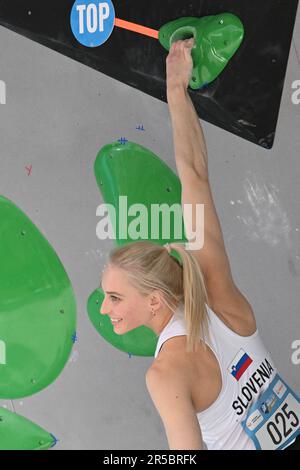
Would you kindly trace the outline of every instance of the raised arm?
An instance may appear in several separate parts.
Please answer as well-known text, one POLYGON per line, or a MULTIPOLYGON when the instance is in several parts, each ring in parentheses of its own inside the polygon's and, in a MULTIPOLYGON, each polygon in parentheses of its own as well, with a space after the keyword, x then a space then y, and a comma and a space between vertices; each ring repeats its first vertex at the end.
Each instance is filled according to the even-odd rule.
MULTIPOLYGON (((209 301, 209 305, 215 312, 238 312, 242 310, 246 313, 253 314, 250 304, 237 288, 233 279, 220 224, 214 203, 209 180, 207 148, 199 119, 187 90, 188 84, 192 70, 192 60, 190 51, 192 44, 187 41, 178 41, 172 45, 167 60, 167 95, 172 125, 176 165, 182 187, 182 204, 192 204, 194 209, 197 203, 204 203, 204 245, 202 249, 191 252, 198 260, 205 278, 209 301)), ((193 210, 193 219, 192 230, 195 231, 195 211, 193 210)), ((187 222, 185 219, 186 230, 191 228, 186 226, 187 222)))

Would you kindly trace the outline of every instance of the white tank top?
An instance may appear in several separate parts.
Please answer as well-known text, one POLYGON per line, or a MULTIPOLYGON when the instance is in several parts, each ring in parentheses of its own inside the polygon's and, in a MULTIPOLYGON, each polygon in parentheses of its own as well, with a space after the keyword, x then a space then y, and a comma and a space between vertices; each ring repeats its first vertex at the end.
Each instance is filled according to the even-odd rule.
MULTIPOLYGON (((249 450, 255 450, 255 446, 252 440, 244 430, 241 424, 249 407, 268 387, 277 373, 275 366, 257 331, 249 337, 243 337, 237 334, 227 327, 211 309, 206 305, 209 321, 209 328, 210 338, 205 341, 213 352, 218 360, 222 377, 222 389, 216 401, 204 411, 196 414, 201 428, 203 440, 209 450, 232 450, 236 449, 249 450)), ((170 338, 187 334, 184 317, 183 305, 181 304, 159 336, 155 354, 156 358, 164 342, 170 338)))

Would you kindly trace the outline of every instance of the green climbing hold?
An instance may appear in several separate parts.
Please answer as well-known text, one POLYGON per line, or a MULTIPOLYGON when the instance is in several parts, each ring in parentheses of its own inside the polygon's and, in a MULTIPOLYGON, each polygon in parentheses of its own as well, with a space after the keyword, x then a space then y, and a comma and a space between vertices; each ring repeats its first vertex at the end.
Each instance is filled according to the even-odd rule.
POLYGON ((46 450, 55 445, 57 441, 54 436, 50 434, 37 425, 25 418, 4 408, 0 408, 0 450, 46 450))
POLYGON ((151 240, 155 243, 163 244, 167 242, 187 240, 184 236, 184 226, 181 209, 181 184, 177 176, 163 161, 147 148, 132 142, 128 142, 125 144, 113 143, 103 147, 95 160, 94 170, 99 189, 108 208, 115 208, 109 214, 117 245, 126 244, 130 241, 136 241, 135 236, 130 236, 131 232, 137 232, 137 226, 141 227, 139 239, 151 240), (163 224, 154 216, 160 205, 162 210, 177 203, 178 235, 174 226, 170 221, 170 232, 168 238, 164 235, 168 229, 166 225, 167 217, 163 217, 163 224), (114 211, 116 215, 115 221, 112 220, 114 211), (128 215, 124 214, 128 207, 128 215), (141 217, 136 217, 138 212, 141 217))
MULTIPOLYGON (((100 191, 106 204, 114 208, 109 215, 113 227, 117 245, 121 245, 136 241, 130 234, 130 227, 131 223, 136 228, 137 215, 128 215, 128 229, 124 234, 124 223, 123 203, 118 196, 126 196, 126 207, 146 214, 147 226, 142 229, 140 239, 146 239, 162 245, 172 241, 186 242, 181 207, 181 183, 175 173, 158 157, 154 153, 138 144, 128 141, 125 145, 115 143, 107 145, 101 149, 96 159, 94 167, 95 175, 100 191), (170 223, 170 236, 165 239, 164 227, 162 223, 157 225, 150 213, 154 206, 169 208, 177 204, 178 232, 174 228, 174 224, 170 223), (116 214, 115 223, 112 222, 114 209, 116 214)), ((157 338, 152 330, 143 326, 122 335, 115 334, 108 316, 99 313, 104 296, 102 289, 98 289, 90 295, 87 307, 90 319, 100 335, 118 349, 137 356, 153 356, 157 342, 157 338)), ((172 254, 178 258, 176 251, 172 254)), ((166 217, 160 217, 165 221, 166 217)))
POLYGON ((71 352, 76 325, 76 304, 71 284, 62 264, 53 249, 44 237, 23 212, 10 201, 0 195, 0 258, 1 262, 0 271, 0 399, 14 399, 33 395, 46 387, 56 379, 65 365, 71 352))
POLYGON ((244 28, 240 19, 236 16, 230 13, 224 13, 222 14, 207 16, 201 18, 193 17, 184 17, 170 22, 161 27, 159 31, 159 40, 162 46, 168 51, 172 44, 179 40, 183 40, 194 37, 194 45, 191 52, 193 61, 193 67, 192 76, 189 85, 192 89, 198 89, 215 80, 225 68, 230 60, 239 48, 244 36, 244 28))

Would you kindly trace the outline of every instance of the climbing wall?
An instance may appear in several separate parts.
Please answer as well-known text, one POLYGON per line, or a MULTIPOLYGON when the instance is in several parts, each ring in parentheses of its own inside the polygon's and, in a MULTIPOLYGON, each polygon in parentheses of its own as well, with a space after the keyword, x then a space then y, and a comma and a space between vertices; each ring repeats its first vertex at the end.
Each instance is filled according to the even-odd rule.
MULTIPOLYGON (((69 0, 53 0, 46 10, 44 4, 38 0, 33 0, 27 3, 22 0, 2 0, 0 7, 0 24, 88 66, 163 101, 166 101, 165 84, 165 63, 166 53, 157 39, 159 30, 167 23, 180 17, 200 17, 228 12, 237 16, 244 25, 245 33, 243 43, 220 78, 200 91, 193 91, 192 96, 200 118, 241 137, 266 148, 271 148, 274 141, 275 133, 298 1, 299 0, 251 0, 228 0, 221 2, 215 2, 211 0, 201 0, 193 2, 177 0, 142 2, 138 0, 115 0, 113 4, 115 13, 115 27, 111 26, 104 42, 95 35, 87 35, 88 12, 82 10, 82 34, 80 34, 80 25, 76 28, 73 7, 86 2, 69 0)), ((100 12, 90 22, 93 29, 101 29, 100 12)), ((105 19, 105 11, 102 10, 102 24, 111 18, 105 19)))

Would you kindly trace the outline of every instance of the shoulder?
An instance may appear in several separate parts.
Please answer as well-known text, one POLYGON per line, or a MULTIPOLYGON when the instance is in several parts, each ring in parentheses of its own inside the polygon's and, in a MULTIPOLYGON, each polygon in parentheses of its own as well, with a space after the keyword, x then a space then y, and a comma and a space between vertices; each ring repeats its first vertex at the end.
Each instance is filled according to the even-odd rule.
POLYGON ((210 352, 209 348, 205 349, 201 346, 194 352, 187 352, 187 336, 172 337, 165 343, 164 348, 148 370, 146 376, 146 382, 149 393, 154 400, 167 401, 170 399, 169 392, 170 389, 180 391, 181 397, 184 395, 189 399, 193 400, 194 396, 195 382, 204 381, 211 376, 208 366, 211 366, 211 358, 208 356, 210 352))
POLYGON ((154 404, 161 415, 167 417, 169 413, 172 413, 173 406, 177 406, 179 403, 183 404, 189 402, 191 399, 191 391, 186 372, 183 367, 176 363, 176 359, 175 357, 171 360, 165 360, 151 366, 146 375, 146 385, 154 404))
POLYGON ((146 377, 165 376, 169 380, 175 380, 177 376, 181 381, 186 372, 189 361, 188 354, 186 353, 186 349, 187 335, 183 336, 172 337, 165 341, 158 355, 147 372, 146 377))
POLYGON ((183 394, 190 395, 191 388, 190 384, 191 380, 191 359, 186 352, 186 345, 187 337, 184 336, 170 338, 163 346, 164 346, 159 355, 148 370, 146 376, 146 382, 149 392, 154 394, 158 393, 167 394, 170 387, 179 391, 183 394))
POLYGON ((163 422, 165 429, 170 449, 202 449, 202 436, 196 412, 193 403, 190 386, 185 374, 181 366, 173 367, 168 368, 162 365, 154 365, 148 371, 146 377, 147 388, 154 404, 163 422))
POLYGON ((193 390, 193 385, 195 378, 196 366, 203 362, 207 363, 207 350, 199 345, 194 352, 187 352, 187 335, 182 335, 169 338, 163 345, 158 355, 148 370, 146 377, 146 381, 153 377, 153 381, 155 381, 156 377, 164 377, 164 381, 177 381, 188 390, 193 390))
POLYGON ((162 373, 176 377, 177 376, 182 380, 186 377, 187 379, 192 365, 193 353, 187 353, 187 334, 183 335, 172 337, 166 340, 163 344, 158 355, 152 364, 152 365, 148 371, 149 375, 154 371, 158 371, 162 373))
POLYGON ((146 381, 147 387, 155 392, 159 388, 163 389, 167 388, 169 384, 171 385, 175 385, 182 390, 188 390, 187 384, 187 380, 185 380, 185 376, 184 369, 174 363, 175 359, 174 357, 174 361, 166 361, 160 362, 151 366, 148 370, 146 376, 146 381))

